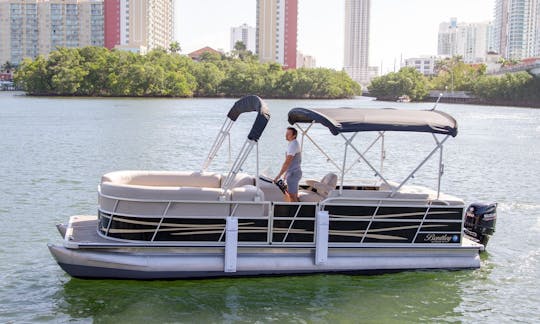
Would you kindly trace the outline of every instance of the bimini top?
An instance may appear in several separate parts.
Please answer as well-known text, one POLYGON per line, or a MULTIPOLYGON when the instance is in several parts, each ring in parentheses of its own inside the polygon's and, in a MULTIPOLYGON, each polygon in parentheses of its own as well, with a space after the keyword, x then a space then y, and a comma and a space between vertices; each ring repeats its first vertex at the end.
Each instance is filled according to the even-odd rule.
POLYGON ((249 95, 242 98, 235 102, 233 106, 228 113, 227 117, 233 121, 236 121, 240 114, 247 112, 257 112, 258 114, 250 132, 247 137, 251 140, 258 141, 268 122, 270 118, 269 110, 266 104, 262 99, 257 96, 253 95, 249 95))
POLYGON ((385 108, 386 109, 364 108, 331 108, 317 109, 295 108, 289 111, 288 120, 291 125, 298 123, 319 123, 327 127, 333 135, 349 132, 378 131, 426 132, 450 135, 454 137, 457 135, 457 122, 453 117, 441 111, 421 110, 408 110, 385 108))

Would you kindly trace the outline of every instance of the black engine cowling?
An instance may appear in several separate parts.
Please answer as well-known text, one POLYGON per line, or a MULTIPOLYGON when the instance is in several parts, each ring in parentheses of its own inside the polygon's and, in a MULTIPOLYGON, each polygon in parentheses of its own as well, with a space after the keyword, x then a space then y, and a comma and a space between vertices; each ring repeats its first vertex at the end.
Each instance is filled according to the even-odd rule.
POLYGON ((467 208, 465 222, 465 233, 476 241, 486 246, 490 237, 495 231, 496 220, 497 216, 496 211, 497 207, 497 203, 473 203, 467 208))

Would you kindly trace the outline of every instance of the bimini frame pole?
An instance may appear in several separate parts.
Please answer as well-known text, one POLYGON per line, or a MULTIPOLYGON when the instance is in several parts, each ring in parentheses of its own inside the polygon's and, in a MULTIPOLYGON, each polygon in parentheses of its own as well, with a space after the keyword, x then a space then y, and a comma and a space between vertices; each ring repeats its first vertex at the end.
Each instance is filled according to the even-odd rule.
MULTIPOLYGON (((313 123, 308 127, 307 127, 305 131, 298 123, 295 123, 296 127, 301 131, 302 135, 302 143, 303 141, 304 135, 320 152, 326 157, 328 162, 332 163, 341 173, 341 168, 334 159, 333 159, 315 142, 311 136, 307 133, 313 124, 313 123)), ((302 147, 302 152, 303 150, 303 145, 302 147)))
POLYGON ((249 155, 253 147, 257 142, 253 140, 246 139, 246 140, 227 176, 222 183, 222 188, 225 192, 229 189, 238 173, 249 155))
MULTIPOLYGON (((393 197, 409 179, 413 177, 416 172, 430 159, 437 150, 441 150, 441 153, 440 158, 442 159, 442 148, 444 143, 450 136, 451 135, 446 135, 446 136, 442 141, 438 141, 436 137, 434 136, 436 144, 436 146, 426 157, 400 184, 398 187, 394 188, 390 196, 391 197, 393 197)), ((440 169, 439 170, 439 185, 440 187, 441 170, 441 166, 442 160, 441 160, 439 164, 440 169)), ((440 188, 438 188, 439 192, 440 188)))
MULTIPOLYGON (((385 183, 389 186, 391 185, 389 183, 382 174, 377 170, 357 148, 351 143, 350 144, 349 144, 351 147, 353 149, 366 164, 370 169, 374 171, 376 176, 378 177, 385 183)), ((347 138, 341 133, 340 135, 347 141, 347 138)))
POLYGON ((434 139, 438 146, 439 145, 440 145, 439 164, 438 180, 437 189, 437 198, 438 200, 440 196, 441 180, 444 173, 443 154, 443 147, 442 145, 434 134, 432 134, 434 139))
POLYGON ((259 157, 259 146, 257 141, 256 143, 256 177, 255 181, 256 189, 256 201, 260 201, 261 199, 260 194, 259 196, 260 190, 260 176, 259 157))
POLYGON ((350 139, 346 139, 346 138, 344 135, 344 137, 346 140, 345 145, 343 161, 341 171, 340 187, 339 191, 339 195, 341 196, 343 192, 343 188, 344 180, 346 170, 346 164, 347 152, 350 140, 351 142, 353 138, 354 138, 356 134, 354 134, 350 139))
MULTIPOLYGON (((379 132, 379 134, 375 140, 373 140, 371 144, 365 149, 363 153, 364 155, 368 153, 371 149, 379 140, 380 139, 384 140, 384 132, 379 132)), ((363 160, 360 158, 356 159, 355 160, 349 167, 346 171, 347 174, 357 163, 358 163, 363 160)), ((382 170, 382 167, 381 168, 382 170)), ((382 171, 381 172, 382 174, 382 171)))
POLYGON ((386 159, 385 142, 385 138, 384 136, 385 132, 383 131, 384 132, 379 132, 381 139, 381 152, 380 159, 380 171, 379 171, 382 175, 384 172, 384 160, 386 159))
MULTIPOLYGON (((234 121, 228 118, 227 117, 221 128, 210 150, 208 155, 203 164, 201 171, 202 172, 206 171, 216 156, 223 143, 226 138, 230 136, 230 131, 233 125, 234 121)), ((230 143, 229 145, 229 151, 230 149, 230 143)), ((229 152, 229 158, 231 153, 229 152)))

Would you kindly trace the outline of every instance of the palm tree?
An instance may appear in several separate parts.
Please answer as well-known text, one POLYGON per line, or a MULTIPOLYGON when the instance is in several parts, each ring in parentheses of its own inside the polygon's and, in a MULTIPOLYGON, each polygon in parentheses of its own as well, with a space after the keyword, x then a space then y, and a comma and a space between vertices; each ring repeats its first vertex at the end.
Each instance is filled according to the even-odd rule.
POLYGON ((254 55, 251 53, 252 52, 247 50, 247 47, 244 42, 240 41, 237 41, 234 46, 234 48, 232 52, 233 56, 238 58, 241 60, 245 60, 254 55))
POLYGON ((172 53, 177 53, 181 52, 181 48, 179 42, 177 41, 173 41, 169 46, 169 51, 172 53))

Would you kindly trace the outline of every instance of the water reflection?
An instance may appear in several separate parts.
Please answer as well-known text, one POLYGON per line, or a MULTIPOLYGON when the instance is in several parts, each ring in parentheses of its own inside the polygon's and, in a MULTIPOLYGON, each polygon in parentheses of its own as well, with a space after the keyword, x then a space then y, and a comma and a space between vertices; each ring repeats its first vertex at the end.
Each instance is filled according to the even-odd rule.
POLYGON ((175 322, 252 322, 256 321, 269 322, 273 321, 304 322, 370 322, 409 321, 413 322, 437 319, 446 320, 459 318, 461 314, 457 310, 462 302, 462 287, 475 278, 476 271, 433 271, 429 272, 406 272, 388 275, 368 276, 329 275, 205 280, 155 281, 69 280, 57 294, 57 311, 76 319, 91 319, 98 322, 130 321, 175 322))

